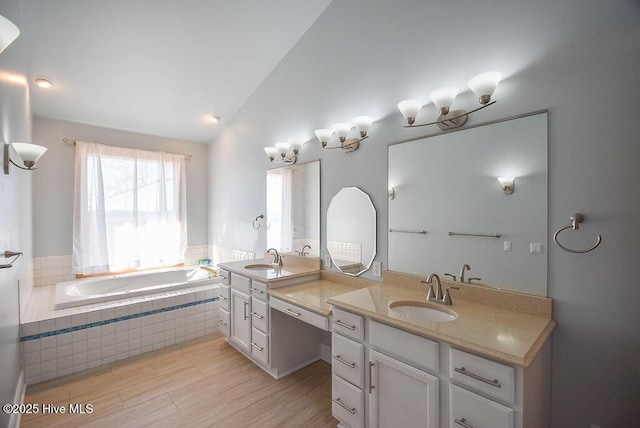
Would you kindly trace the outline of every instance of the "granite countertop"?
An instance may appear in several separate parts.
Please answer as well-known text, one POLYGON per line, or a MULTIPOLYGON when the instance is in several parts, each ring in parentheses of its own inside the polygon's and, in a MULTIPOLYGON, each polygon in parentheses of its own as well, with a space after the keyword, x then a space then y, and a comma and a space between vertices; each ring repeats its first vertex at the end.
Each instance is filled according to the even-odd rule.
POLYGON ((541 316, 485 305, 457 298, 452 293, 453 305, 447 306, 433 303, 434 307, 454 312, 459 316, 455 320, 443 322, 422 321, 408 318, 391 310, 389 304, 396 301, 404 300, 425 302, 426 292, 382 283, 331 297, 326 302, 334 306, 402 329, 429 338, 442 341, 469 351, 508 363, 527 368, 531 364, 541 347, 549 337, 556 323, 551 317, 541 316))
POLYGON ((282 280, 306 276, 320 273, 320 265, 312 259, 308 262, 301 262, 288 264, 285 260, 285 265, 279 268, 274 267, 270 269, 262 269, 258 270, 252 269, 246 269, 245 266, 259 264, 272 265, 272 258, 259 259, 239 261, 224 263, 220 263, 217 267, 261 282, 268 283, 276 282, 282 280))
POLYGON ((306 282, 299 284, 270 289, 268 293, 272 296, 304 308, 324 316, 330 316, 332 312, 332 306, 326 303, 326 299, 356 290, 355 288, 331 281, 321 279, 306 282))

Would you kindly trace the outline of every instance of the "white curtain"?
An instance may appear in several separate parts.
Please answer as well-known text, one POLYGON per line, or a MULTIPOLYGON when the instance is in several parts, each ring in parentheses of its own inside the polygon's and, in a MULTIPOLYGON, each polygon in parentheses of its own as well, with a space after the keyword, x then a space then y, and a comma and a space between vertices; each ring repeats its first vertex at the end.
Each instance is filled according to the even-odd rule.
POLYGON ((172 265, 183 261, 187 245, 185 157, 181 155, 118 147, 77 141, 76 145, 74 210, 73 221, 73 272, 83 274, 125 270, 133 268, 172 265))
POLYGON ((293 224, 293 208, 292 203, 293 171, 289 168, 280 168, 282 169, 270 170, 267 174, 267 217, 269 225, 267 232, 267 248, 273 247, 282 252, 289 252, 293 251, 293 241, 294 237, 293 224))

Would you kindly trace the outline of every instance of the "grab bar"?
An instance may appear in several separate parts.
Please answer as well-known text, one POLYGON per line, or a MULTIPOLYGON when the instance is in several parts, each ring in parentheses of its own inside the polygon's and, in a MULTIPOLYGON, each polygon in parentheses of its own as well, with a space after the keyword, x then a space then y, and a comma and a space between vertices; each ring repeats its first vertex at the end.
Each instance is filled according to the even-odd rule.
POLYGON ((419 231, 396 229, 389 229, 390 234, 391 233, 395 232, 400 233, 404 233, 421 234, 426 235, 427 233, 428 232, 423 230, 419 231))
POLYGON ((574 213, 570 218, 571 224, 556 231, 553 237, 554 241, 559 247, 568 252, 579 254, 590 252, 599 246, 603 238, 598 233, 596 243, 592 247, 585 250, 574 250, 564 246, 558 240, 558 235, 563 231, 567 229, 578 230, 579 228, 579 224, 584 221, 584 216, 578 213, 574 213))
POLYGON ((499 238, 500 238, 501 234, 475 234, 467 233, 451 232, 452 231, 448 232, 449 237, 450 236, 463 236, 478 237, 499 238))

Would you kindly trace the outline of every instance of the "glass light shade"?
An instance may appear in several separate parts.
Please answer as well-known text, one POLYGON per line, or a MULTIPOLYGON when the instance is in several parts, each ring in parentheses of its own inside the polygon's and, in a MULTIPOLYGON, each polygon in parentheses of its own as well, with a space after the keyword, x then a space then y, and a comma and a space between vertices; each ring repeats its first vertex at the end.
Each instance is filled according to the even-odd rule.
POLYGON ((415 118, 423 105, 421 101, 414 99, 410 99, 399 102, 397 106, 400 111, 407 121, 411 118, 415 118))
POLYGON ((0 54, 19 36, 20 32, 17 26, 12 22, 8 19, 1 15, 0 16, 0 54))
POLYGON ((330 138, 330 137, 333 132, 331 129, 318 129, 314 131, 314 132, 316 136, 321 143, 326 144, 330 138))
POLYGON ((286 153, 289 149, 290 148, 290 144, 286 142, 279 142, 281 143, 276 143, 275 146, 278 152, 282 154, 286 153))
POLYGON ((340 139, 345 139, 352 127, 352 124, 348 123, 337 123, 331 126, 333 130, 340 139))
POLYGON ((373 122, 373 118, 366 116, 359 116, 353 119, 355 126, 357 130, 363 138, 366 136, 367 132, 371 126, 373 122))
POLYGON ((495 71, 493 72, 488 72, 480 74, 472 78, 468 82, 468 86, 479 98, 486 97, 490 98, 493 93, 497 87, 502 77, 502 73, 495 71))
POLYGON ((498 182, 499 181, 504 193, 509 194, 513 193, 514 189, 514 177, 497 177, 498 182))
POLYGON ((453 103, 458 93, 458 88, 454 87, 444 87, 439 89, 435 90, 430 93, 430 97, 431 99, 438 109, 449 108, 453 103))
POLYGON ((272 147, 272 146, 270 147, 265 147, 264 150, 268 157, 272 160, 278 154, 278 150, 276 147, 272 147))
POLYGON ((290 141, 289 143, 291 150, 293 150, 295 152, 299 151, 302 145, 302 143, 298 141, 290 141))
POLYGON ((32 168, 35 164, 40 158, 47 150, 45 147, 33 144, 27 143, 12 143, 11 145, 26 167, 32 168))

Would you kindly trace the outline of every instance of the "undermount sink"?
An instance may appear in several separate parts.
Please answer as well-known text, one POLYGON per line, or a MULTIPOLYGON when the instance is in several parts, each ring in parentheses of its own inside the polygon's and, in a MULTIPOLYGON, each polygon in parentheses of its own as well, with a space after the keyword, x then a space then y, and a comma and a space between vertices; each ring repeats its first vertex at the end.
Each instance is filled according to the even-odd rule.
POLYGON ((423 321, 442 322, 451 321, 457 319, 457 314, 454 312, 449 310, 437 308, 430 304, 425 302, 413 301, 398 301, 390 304, 389 306, 392 312, 402 316, 403 318, 411 320, 411 319, 423 321))
POLYGON ((267 270, 274 269, 274 266, 269 264, 250 264, 244 266, 244 269, 253 270, 267 270))

